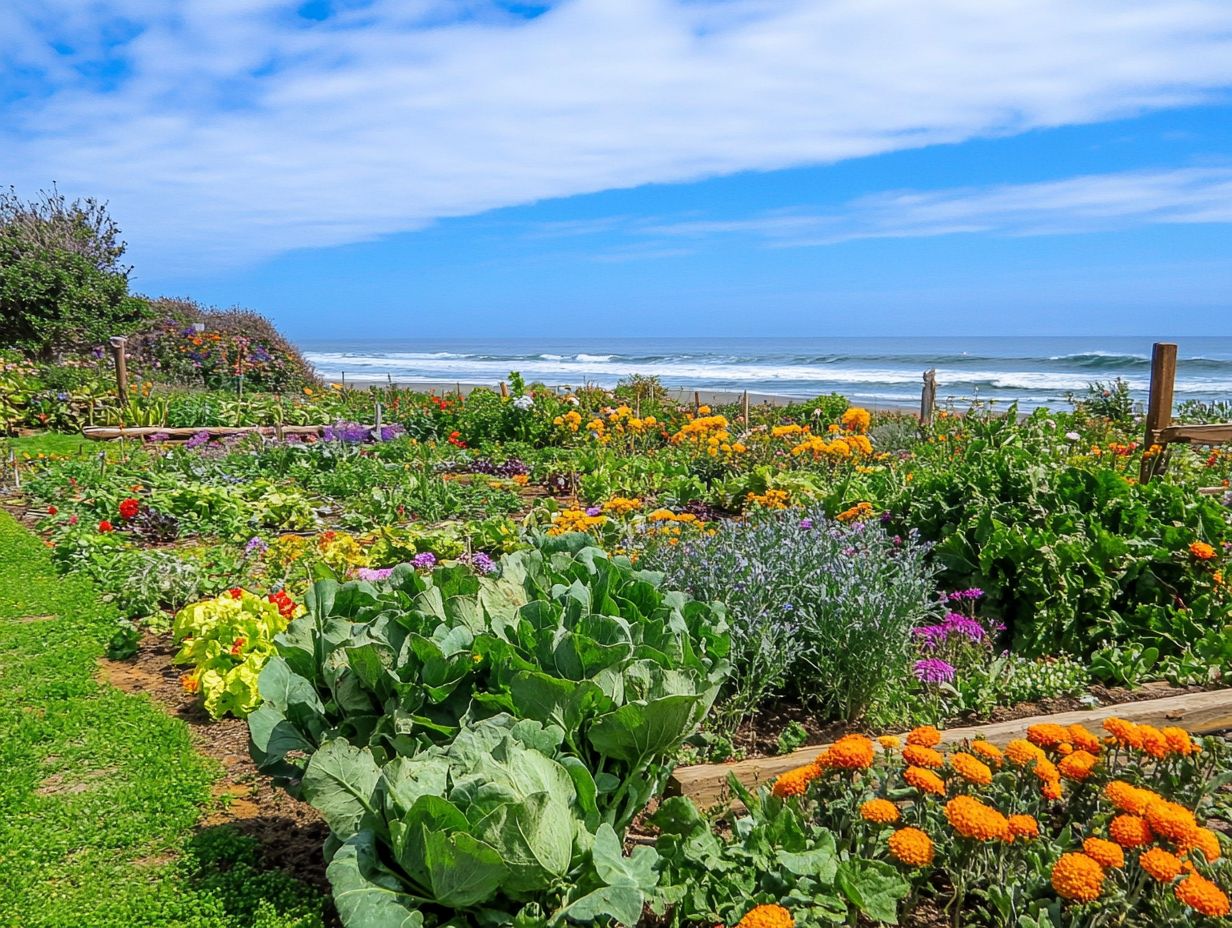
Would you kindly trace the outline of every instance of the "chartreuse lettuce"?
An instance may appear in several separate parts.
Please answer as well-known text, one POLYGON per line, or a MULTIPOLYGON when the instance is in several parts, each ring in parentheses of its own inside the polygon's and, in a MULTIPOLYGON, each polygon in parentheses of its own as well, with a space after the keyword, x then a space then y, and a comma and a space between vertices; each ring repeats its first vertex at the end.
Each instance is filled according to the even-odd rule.
POLYGON ((565 536, 501 558, 499 574, 481 578, 463 569, 443 569, 426 576, 401 567, 385 583, 318 581, 309 599, 309 611, 275 639, 277 653, 260 673, 261 706, 248 717, 254 757, 262 768, 323 812, 332 830, 330 876, 339 910, 347 926, 436 924, 465 909, 478 923, 532 925, 571 920, 634 924, 657 877, 652 851, 624 858, 622 838, 634 816, 663 788, 673 753, 707 713, 727 672, 728 637, 721 607, 693 601, 661 586, 662 578, 588 545, 584 536, 565 536))

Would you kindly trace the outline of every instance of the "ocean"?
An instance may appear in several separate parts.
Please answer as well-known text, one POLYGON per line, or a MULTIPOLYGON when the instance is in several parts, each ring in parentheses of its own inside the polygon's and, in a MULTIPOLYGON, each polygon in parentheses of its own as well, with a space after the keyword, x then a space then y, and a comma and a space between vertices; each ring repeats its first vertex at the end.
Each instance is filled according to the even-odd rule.
MULTIPOLYGON (((1152 337, 937 337, 751 338, 549 338, 458 339, 341 339, 301 343, 306 356, 326 380, 385 381, 400 383, 497 383, 518 370, 527 380, 574 387, 589 384, 611 387, 630 374, 656 375, 665 386, 695 390, 744 391, 802 397, 834 391, 869 406, 913 406, 919 403, 922 372, 936 367, 939 402, 995 401, 999 408, 1017 400, 1021 408, 1066 407, 1067 393, 1082 394, 1090 382, 1124 378, 1136 399, 1145 402, 1149 384, 1152 337)), ((1169 339, 1178 343, 1177 404, 1187 399, 1232 400, 1232 336, 1169 339)))

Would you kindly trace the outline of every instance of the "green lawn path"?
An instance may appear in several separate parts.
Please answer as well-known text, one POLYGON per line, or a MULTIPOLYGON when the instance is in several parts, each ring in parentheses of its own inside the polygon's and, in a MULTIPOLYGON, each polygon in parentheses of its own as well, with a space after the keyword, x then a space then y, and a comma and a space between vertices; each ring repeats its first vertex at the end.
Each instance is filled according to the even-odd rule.
POLYGON ((84 578, 58 575, 42 542, 0 511, 0 928, 316 928, 323 924, 321 893, 282 873, 262 869, 254 843, 229 827, 201 829, 196 825, 221 769, 193 750, 187 726, 145 699, 95 681, 96 663, 113 631, 115 615, 84 578))

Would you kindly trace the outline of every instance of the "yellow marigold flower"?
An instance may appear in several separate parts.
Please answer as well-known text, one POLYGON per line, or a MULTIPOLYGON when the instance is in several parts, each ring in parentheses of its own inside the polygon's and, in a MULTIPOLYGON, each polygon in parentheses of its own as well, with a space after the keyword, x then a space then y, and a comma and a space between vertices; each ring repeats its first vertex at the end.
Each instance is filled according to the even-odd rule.
POLYGON ((849 431, 858 432, 866 432, 871 424, 871 415, 867 410, 857 407, 850 407, 843 413, 840 421, 843 428, 849 431))
POLYGON ((1147 808, 1156 797, 1150 791, 1139 788, 1120 780, 1116 780, 1107 784, 1104 790, 1106 798, 1120 811, 1139 816, 1143 815, 1147 808))
POLYGON ((1145 851, 1139 858, 1139 864, 1146 873, 1153 879, 1162 883, 1170 883, 1181 873, 1182 863, 1178 857, 1163 849, 1155 847, 1145 851))
POLYGON ((1075 747, 1093 754, 1098 754, 1103 749, 1098 737, 1081 724, 1075 723, 1067 727, 1068 737, 1075 747))
POLYGON ((1020 767, 1026 767, 1035 762, 1046 759, 1042 749, 1024 739, 1014 739, 1006 745, 1005 754, 1012 763, 1020 767))
POLYGON ((901 741, 897 736, 881 736, 876 740, 882 749, 888 752, 900 748, 901 741))
POLYGON ((863 520, 871 517, 874 513, 873 507, 870 503, 862 501, 846 510, 837 514, 835 518, 839 521, 844 523, 863 520))
POLYGON ((1135 723, 1116 717, 1111 717, 1103 721, 1103 727, 1119 746, 1138 748, 1142 747, 1142 740, 1138 727, 1135 723))
POLYGON ((903 760, 909 765, 934 769, 939 769, 945 764, 945 758, 941 753, 933 749, 915 744, 908 744, 902 751, 903 760))
POLYGON ((1104 870, 1096 861, 1084 854, 1078 853, 1066 853, 1054 864, 1051 875, 1051 885, 1058 895, 1066 899, 1083 903, 1093 901, 1100 896, 1105 878, 1104 870))
POLYGON ((1162 728, 1162 733, 1167 741, 1170 748, 1173 752, 1182 756, 1189 756, 1195 752, 1195 745, 1190 735, 1185 729, 1174 726, 1162 728))
POLYGON ((1000 767, 1004 761, 1004 756, 1000 749, 989 742, 982 740, 976 740, 970 744, 970 749, 973 753, 978 754, 993 766, 1000 767))
POLYGON ((1037 820, 1032 815, 1022 814, 1008 816, 1008 824, 1010 833, 1015 837, 1027 839, 1034 839, 1039 837, 1039 828, 1037 820))
POLYGON ((940 732, 933 726, 919 726, 908 733, 906 740, 909 745, 916 745, 924 747, 934 747, 940 743, 942 739, 940 732))
POLYGON ((1125 848, 1134 848, 1149 844, 1153 839, 1153 835, 1146 820, 1137 815, 1125 814, 1119 814, 1112 819, 1109 826, 1109 835, 1116 843, 1125 848))
POLYGON ((1008 819, 1000 812, 969 796, 958 796, 948 801, 944 809, 947 820, 957 833, 963 837, 984 841, 997 839, 1004 840, 1012 839, 1008 819))
POLYGON ((790 770, 776 778, 772 787, 772 794, 777 797, 784 798, 804 795, 810 782, 818 776, 818 768, 811 764, 790 770))
POLYGON ((964 780, 975 785, 984 786, 989 785, 992 780, 992 772, 989 766, 970 754, 958 753, 950 756, 949 761, 951 766, 964 780))
POLYGON ((887 800, 879 798, 874 798, 863 803, 860 808, 860 815, 864 820, 878 824, 891 824, 897 822, 901 816, 899 809, 895 804, 887 800))
POLYGON ((1149 803, 1145 817, 1153 832, 1170 840, 1181 847, 1193 845, 1197 840, 1198 825, 1192 813, 1184 807, 1174 802, 1160 800, 1149 803))
POLYGON ((1165 735, 1158 729, 1151 725, 1139 724, 1138 731, 1142 750, 1154 759, 1161 760, 1166 758, 1171 752, 1171 747, 1165 735))
POLYGON ((1213 559, 1216 553, 1214 548, 1211 545, 1201 541, 1194 541, 1189 546, 1189 551, 1194 558, 1204 561, 1213 559))
POLYGON ((826 767, 851 770, 860 770, 867 769, 873 765, 875 758, 875 753, 872 741, 868 737, 857 734, 850 734, 842 737, 829 747, 818 763, 826 767))
POLYGON ((896 830, 888 839, 888 847, 891 855, 900 862, 914 868, 922 868, 931 865, 934 857, 934 846, 927 834, 918 828, 909 827, 896 830))
POLYGON ((776 904, 763 904, 755 907, 743 916, 735 928, 794 928, 794 918, 788 909, 776 904))
POLYGON ((922 792, 943 797, 946 793, 945 783, 933 771, 918 767, 908 767, 903 774, 904 779, 908 784, 922 792))
POLYGON ((1194 872, 1181 881, 1175 888, 1175 895, 1179 901, 1198 912, 1209 917, 1223 917, 1229 913, 1230 907, 1228 896, 1213 882, 1194 872))
POLYGON ((1099 759, 1094 755, 1084 750, 1078 750, 1063 758, 1057 765, 1057 769, 1062 777, 1079 782, 1087 781, 1099 759))
POLYGON ((1109 869, 1120 869, 1124 867, 1125 861, 1124 853, 1121 847, 1114 842, 1096 837, 1089 837, 1083 843, 1083 852, 1103 867, 1109 869))
POLYGON ((1067 729, 1059 724, 1049 723, 1030 725, 1027 729, 1027 740, 1042 748, 1056 747, 1070 739, 1067 729))

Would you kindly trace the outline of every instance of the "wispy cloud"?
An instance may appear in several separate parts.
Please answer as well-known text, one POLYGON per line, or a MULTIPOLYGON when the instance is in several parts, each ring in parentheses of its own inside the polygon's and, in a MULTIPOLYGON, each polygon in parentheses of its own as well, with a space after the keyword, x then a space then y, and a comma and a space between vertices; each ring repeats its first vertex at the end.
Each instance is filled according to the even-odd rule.
MULTIPOLYGON (((1211 99, 1232 83, 1232 6, 1224 0, 1006 0, 995 2, 892 0, 571 0, 529 20, 501 11, 496 3, 399 0, 342 3, 321 23, 295 16, 293 3, 264 0, 109 0, 19 0, 0 11, 0 176, 27 191, 57 179, 64 190, 107 196, 129 231, 139 257, 179 270, 201 265, 241 262, 296 248, 342 244, 418 227, 435 219, 592 191, 834 161, 922 145, 1101 119, 1211 99)), ((901 194, 855 204, 868 235, 893 227, 941 230, 973 228, 993 215, 1031 212, 1004 190, 953 195, 901 194)), ((1086 212, 1092 222, 1133 208, 1107 188, 1086 212)), ((807 238, 798 217, 778 216, 776 236, 795 243, 807 238)), ((833 233, 818 225, 815 239, 855 234, 844 217, 833 233)))

